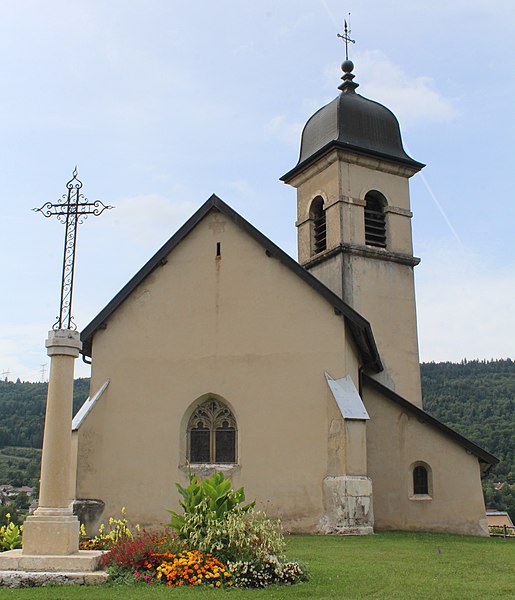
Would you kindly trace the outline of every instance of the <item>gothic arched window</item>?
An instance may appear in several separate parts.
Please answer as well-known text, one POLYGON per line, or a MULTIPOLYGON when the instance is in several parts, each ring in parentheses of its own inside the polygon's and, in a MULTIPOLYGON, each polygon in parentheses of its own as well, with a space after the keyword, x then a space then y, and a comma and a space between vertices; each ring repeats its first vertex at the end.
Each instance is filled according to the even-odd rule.
POLYGON ((214 398, 210 398, 196 408, 189 420, 187 432, 188 438, 188 454, 190 463, 227 463, 232 464, 236 463, 236 456, 237 432, 236 421, 230 409, 220 400, 214 398))
POLYGON ((323 198, 321 196, 317 196, 313 201, 310 208, 311 232, 312 256, 326 250, 327 245, 326 242, 326 214, 323 206, 324 202, 323 198))
POLYGON ((386 226, 385 213, 386 199, 380 192, 374 191, 366 193, 365 200, 366 203, 364 211, 365 241, 365 245, 386 248, 386 226))

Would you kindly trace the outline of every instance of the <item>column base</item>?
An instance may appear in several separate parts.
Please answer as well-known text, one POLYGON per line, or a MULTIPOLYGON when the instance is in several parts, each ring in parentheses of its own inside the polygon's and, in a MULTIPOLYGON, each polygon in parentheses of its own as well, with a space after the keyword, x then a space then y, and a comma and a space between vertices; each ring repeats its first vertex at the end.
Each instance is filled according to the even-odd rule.
POLYGON ((45 554, 29 555, 21 550, 12 550, 0 553, 0 571, 48 572, 75 573, 88 573, 97 571, 102 568, 101 559, 104 553, 103 551, 78 551, 74 554, 70 554, 66 556, 45 554))
POLYGON ((78 519, 69 508, 49 508, 41 507, 25 520, 23 532, 22 554, 32 556, 44 555, 57 556, 64 556, 77 554, 79 550, 80 525, 78 519))

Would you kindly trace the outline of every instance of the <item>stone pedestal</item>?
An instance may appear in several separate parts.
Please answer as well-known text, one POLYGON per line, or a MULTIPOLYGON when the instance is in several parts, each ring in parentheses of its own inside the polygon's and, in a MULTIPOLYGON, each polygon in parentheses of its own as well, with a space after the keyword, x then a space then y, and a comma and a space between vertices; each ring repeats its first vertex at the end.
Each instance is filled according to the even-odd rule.
POLYGON ((324 534, 363 535, 372 534, 374 524, 372 498, 372 480, 365 476, 340 476, 338 477, 326 477, 323 482, 325 513, 318 525, 318 530, 324 534))
POLYGON ((73 330, 50 330, 46 345, 51 361, 43 443, 39 507, 24 523, 22 550, 9 551, 0 554, 0 570, 49 571, 93 571, 99 568, 102 552, 90 552, 79 551, 79 522, 71 508, 72 500, 70 496, 71 454, 71 433, 74 373, 74 362, 81 348, 79 333, 73 330))
POLYGON ((80 526, 78 519, 69 508, 49 508, 39 507, 32 516, 28 516, 24 524, 23 541, 23 555, 70 555, 78 552, 79 548, 80 526))

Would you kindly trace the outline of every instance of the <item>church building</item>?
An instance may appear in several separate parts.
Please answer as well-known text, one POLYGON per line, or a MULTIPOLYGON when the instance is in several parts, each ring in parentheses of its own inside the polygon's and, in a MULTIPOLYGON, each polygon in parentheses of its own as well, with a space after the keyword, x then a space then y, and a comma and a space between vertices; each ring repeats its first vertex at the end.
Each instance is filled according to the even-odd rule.
POLYGON ((339 96, 313 115, 303 129, 299 162, 281 179, 297 190, 298 263, 215 195, 208 199, 82 331, 83 356, 92 366, 90 397, 73 420, 74 483, 71 491, 78 511, 91 527, 126 507, 129 517, 147 527, 165 524, 179 503, 174 482, 186 483, 190 472, 206 476, 221 471, 272 517, 279 517, 289 532, 366 534, 385 529, 439 531, 487 536, 481 478, 498 459, 425 412, 422 404, 413 271, 420 259, 413 257, 409 179, 424 167, 404 152, 398 121, 389 109, 356 93, 352 61, 345 60, 339 96))

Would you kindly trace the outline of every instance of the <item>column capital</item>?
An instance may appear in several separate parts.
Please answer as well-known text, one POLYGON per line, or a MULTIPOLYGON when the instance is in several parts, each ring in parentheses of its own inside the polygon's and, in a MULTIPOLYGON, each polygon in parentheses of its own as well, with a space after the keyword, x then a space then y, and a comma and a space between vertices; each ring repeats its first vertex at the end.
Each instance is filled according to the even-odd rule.
POLYGON ((66 329, 50 330, 45 344, 48 356, 61 355, 71 356, 77 358, 82 348, 82 344, 80 340, 80 333, 77 331, 66 329))

